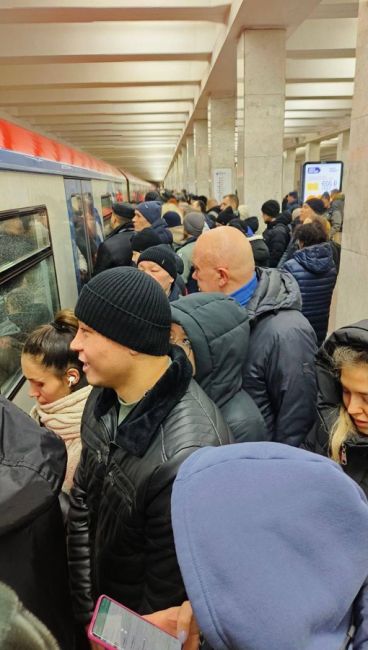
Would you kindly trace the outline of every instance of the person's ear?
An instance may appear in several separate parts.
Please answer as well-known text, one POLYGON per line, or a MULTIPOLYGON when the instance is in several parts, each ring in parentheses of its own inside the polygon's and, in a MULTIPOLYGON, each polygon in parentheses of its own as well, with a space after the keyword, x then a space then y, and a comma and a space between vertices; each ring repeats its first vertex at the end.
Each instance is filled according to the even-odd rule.
POLYGON ((229 280, 229 274, 227 269, 222 267, 217 270, 218 276, 218 283, 220 288, 224 288, 227 284, 229 280))
POLYGON ((68 385, 71 389, 79 383, 81 377, 80 374, 79 370, 76 368, 69 368, 66 373, 66 378, 68 385))

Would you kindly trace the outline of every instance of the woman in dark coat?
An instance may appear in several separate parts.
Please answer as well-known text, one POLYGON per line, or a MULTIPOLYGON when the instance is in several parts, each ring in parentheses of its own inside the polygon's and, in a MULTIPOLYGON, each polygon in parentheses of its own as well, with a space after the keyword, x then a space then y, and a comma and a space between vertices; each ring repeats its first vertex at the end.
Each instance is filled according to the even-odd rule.
POLYGON ((302 313, 310 322, 317 336, 318 345, 321 345, 326 337, 332 296, 336 281, 337 273, 330 244, 327 241, 327 235, 318 221, 298 227, 296 233, 300 249, 294 255, 292 259, 285 263, 283 268, 294 276, 298 283, 302 297, 302 313))
POLYGON ((337 330, 327 339, 317 355, 318 409, 318 420, 303 445, 305 449, 329 456, 341 465, 346 473, 357 482, 368 497, 368 320, 364 320, 337 330))

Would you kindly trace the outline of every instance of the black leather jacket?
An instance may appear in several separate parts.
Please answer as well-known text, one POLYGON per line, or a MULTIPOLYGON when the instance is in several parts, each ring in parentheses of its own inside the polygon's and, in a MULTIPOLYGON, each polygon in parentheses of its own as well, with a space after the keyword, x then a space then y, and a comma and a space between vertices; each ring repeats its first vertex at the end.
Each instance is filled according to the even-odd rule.
POLYGON ((217 408, 191 377, 191 366, 183 351, 174 346, 171 352, 172 362, 167 371, 117 428, 117 399, 114 391, 94 388, 86 405, 82 421, 82 454, 71 495, 69 522, 69 556, 73 602, 76 618, 84 624, 90 619, 95 600, 100 594, 105 593, 137 612, 147 613, 181 603, 186 596, 176 557, 172 531, 170 505, 172 485, 181 463, 199 447, 210 445, 217 446, 231 441, 230 434, 217 408))

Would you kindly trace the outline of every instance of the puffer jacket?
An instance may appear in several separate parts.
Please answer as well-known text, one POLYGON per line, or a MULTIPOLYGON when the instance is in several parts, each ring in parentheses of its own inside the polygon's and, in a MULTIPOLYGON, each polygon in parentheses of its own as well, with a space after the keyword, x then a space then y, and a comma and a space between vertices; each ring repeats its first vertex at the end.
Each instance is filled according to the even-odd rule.
POLYGON ((26 608, 48 628, 57 640, 62 650, 72 650, 74 646, 74 634, 68 581, 65 534, 58 497, 64 480, 67 456, 64 443, 52 432, 39 426, 28 415, 4 398, 0 398, 0 579, 14 590, 26 608))
POLYGON ((168 227, 164 219, 160 218, 152 223, 151 227, 153 231, 157 234, 163 244, 167 244, 171 245, 173 242, 173 236, 171 231, 168 227))
POLYGON ((219 293, 197 293, 186 297, 171 305, 172 321, 182 326, 190 340, 195 360, 195 378, 206 393, 219 407, 225 420, 230 427, 236 442, 259 441, 269 439, 264 420, 258 408, 252 399, 242 387, 243 379, 243 369, 249 344, 249 322, 247 312, 233 300, 219 293))
POLYGON ((301 297, 297 282, 289 273, 274 269, 257 269, 258 286, 247 307, 251 329, 250 342, 244 372, 244 387, 260 409, 272 440, 298 446, 310 430, 315 420, 316 386, 314 360, 317 349, 315 332, 301 312, 301 297))
POLYGON ((120 225, 112 231, 98 247, 96 260, 93 273, 94 276, 105 270, 119 266, 131 265, 132 253, 131 241, 134 230, 133 225, 120 225))
POLYGON ((191 377, 192 371, 190 363, 182 350, 173 345, 170 355, 172 362, 167 371, 121 423, 117 427, 117 396, 113 390, 94 389, 86 405, 82 421, 82 456, 71 493, 68 543, 72 593, 75 616, 82 623, 87 623, 91 617, 95 601, 100 594, 105 593, 138 613, 147 613, 180 604, 186 596, 176 557, 171 524, 170 505, 172 485, 179 467, 184 460, 199 447, 225 444, 231 441, 231 434, 218 409, 191 377))
MULTIPOLYGON (((318 352, 316 359, 316 365, 318 392, 317 415, 314 425, 302 446, 307 450, 327 456, 329 452, 329 439, 330 433, 339 416, 339 411, 342 404, 342 391, 340 382, 337 375, 334 371, 332 358, 335 351, 339 346, 347 346, 360 349, 368 349, 368 320, 363 320, 354 324, 338 329, 328 338, 318 352)), ((360 485, 368 498, 368 436, 352 433, 344 445, 344 462, 342 466, 345 472, 360 485)))
POLYGON ((333 291, 336 283, 337 273, 333 258, 331 247, 329 243, 323 243, 307 247, 297 251, 294 255, 293 259, 289 261, 284 265, 284 269, 292 274, 297 281, 301 292, 302 300, 302 312, 312 325, 317 337, 317 342, 320 347, 326 336, 328 327, 330 307, 333 291))
POLYGON ((268 267, 270 263, 270 255, 269 250, 266 243, 261 235, 255 235, 248 237, 248 239, 251 245, 254 259, 256 266, 263 267, 268 267))
POLYGON ((291 219, 290 214, 281 214, 275 219, 266 225, 267 227, 263 234, 264 240, 269 250, 270 255, 269 264, 270 268, 276 268, 283 254, 287 249, 290 239, 290 231, 289 226, 291 219))

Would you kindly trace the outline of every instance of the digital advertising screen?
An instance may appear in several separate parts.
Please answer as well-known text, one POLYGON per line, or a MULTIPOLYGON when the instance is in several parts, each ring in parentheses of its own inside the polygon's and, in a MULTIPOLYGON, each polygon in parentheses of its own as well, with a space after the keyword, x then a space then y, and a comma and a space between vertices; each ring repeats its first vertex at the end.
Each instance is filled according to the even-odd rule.
POLYGON ((343 161, 332 161, 330 162, 307 162, 303 164, 302 171, 301 185, 302 189, 302 200, 304 201, 311 196, 319 196, 326 192, 330 193, 332 189, 337 189, 341 190, 343 173, 343 161))

